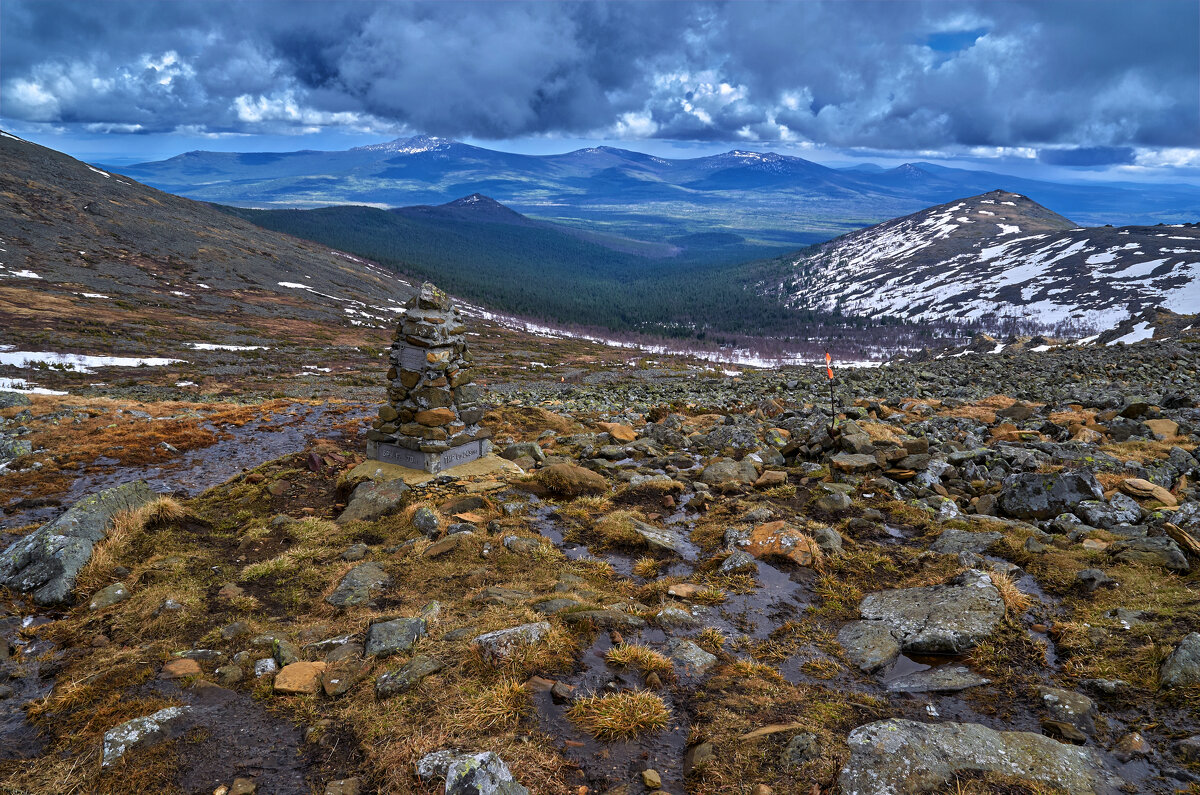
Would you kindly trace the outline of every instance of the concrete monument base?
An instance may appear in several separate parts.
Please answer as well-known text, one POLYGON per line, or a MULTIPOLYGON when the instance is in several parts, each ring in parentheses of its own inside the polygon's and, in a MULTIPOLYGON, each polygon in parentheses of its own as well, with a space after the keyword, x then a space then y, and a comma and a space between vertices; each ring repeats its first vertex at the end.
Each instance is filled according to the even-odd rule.
MULTIPOLYGON (((355 467, 342 477, 352 482, 360 478, 366 478, 379 482, 383 482, 400 479, 412 487, 432 480, 440 475, 420 470, 374 460, 367 460, 355 467)), ((465 481, 482 480, 495 481, 496 487, 500 487, 506 477, 524 475, 524 470, 514 463, 494 455, 488 455, 450 469, 449 474, 465 481)))
POLYGON ((487 439, 472 441, 441 452, 423 452, 384 442, 367 441, 367 455, 369 459, 435 474, 486 456, 491 450, 491 442, 487 439))

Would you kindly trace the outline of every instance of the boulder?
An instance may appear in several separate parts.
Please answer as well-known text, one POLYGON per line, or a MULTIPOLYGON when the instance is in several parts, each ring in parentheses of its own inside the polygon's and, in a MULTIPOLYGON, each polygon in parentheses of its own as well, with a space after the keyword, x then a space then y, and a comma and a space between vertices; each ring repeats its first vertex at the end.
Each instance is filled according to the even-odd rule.
POLYGON ((1134 524, 1142 519, 1144 512, 1138 503, 1126 494, 1116 493, 1106 502, 1102 500, 1086 500, 1079 503, 1075 510, 1076 515, 1085 523, 1092 527, 1110 529, 1123 524, 1134 524))
POLYGON ((753 462, 747 458, 737 461, 727 458, 719 458, 704 468, 700 475, 700 481, 722 491, 729 491, 752 485, 756 482, 759 476, 758 471, 753 462))
POLYGON ((442 750, 423 756, 416 764, 418 777, 425 780, 444 780, 444 795, 528 795, 528 790, 517 782, 501 758, 493 752, 466 754, 451 750, 442 750))
POLYGON ((837 640, 845 652, 847 659, 866 673, 872 673, 892 663, 898 656, 901 650, 900 645, 887 626, 878 621, 855 621, 847 624, 838 632, 837 640))
POLYGON ((1006 477, 1000 499, 1000 508, 1006 515, 1023 519, 1050 519, 1064 512, 1069 512, 1085 500, 1103 500, 1103 488, 1092 473, 1085 470, 1079 470, 1052 474, 1033 473, 1020 473, 1006 477))
POLYGON ((368 628, 365 644, 365 655, 380 657, 406 652, 412 649, 418 640, 426 635, 427 625, 424 618, 402 618, 375 623, 368 628))
POLYGON ((908 720, 890 719, 862 726, 852 731, 848 739, 851 757, 839 777, 840 792, 857 795, 913 795, 952 785, 959 774, 990 772, 1014 777, 1032 784, 1048 784, 1074 795, 1117 795, 1124 782, 1109 771, 1093 750, 1064 744, 1042 735, 1029 732, 999 732, 978 724, 956 723, 926 724, 908 720))
POLYGON ((1200 633, 1192 632, 1185 636, 1177 647, 1167 658, 1161 666, 1159 674, 1160 686, 1165 687, 1180 687, 1200 684, 1200 633))
POLYGON ((694 559, 695 553, 689 541, 680 531, 670 528, 660 528, 635 519, 631 523, 633 531, 641 537, 649 547, 672 553, 687 559, 694 559))
POLYGON ((375 684, 375 693, 377 698, 385 698, 405 692, 410 689, 423 679, 443 669, 445 664, 436 658, 425 655, 417 655, 398 670, 386 673, 378 677, 375 684))
POLYGON ((520 648, 533 644, 541 640, 549 633, 551 628, 549 622, 537 622, 486 633, 475 638, 473 642, 487 660, 495 664, 501 664, 517 653, 520 648))
POLYGON ((868 621, 878 621, 890 631, 905 652, 936 654, 961 654, 992 633, 1005 614, 1004 601, 986 573, 976 570, 968 570, 944 585, 892 590, 868 594, 859 605, 860 615, 868 621))
POLYGON ((368 562, 356 566, 347 573, 335 589, 325 600, 328 604, 341 608, 367 604, 373 596, 391 583, 391 579, 377 562, 368 562))
POLYGON ((181 735, 187 729, 192 708, 187 706, 175 706, 160 710, 150 715, 134 719, 121 724, 106 732, 103 739, 102 760, 102 767, 110 766, 122 757, 129 750, 135 747, 146 747, 181 735))
POLYGON ((604 477, 593 471, 571 464, 562 463, 552 465, 538 472, 535 478, 536 482, 553 494, 565 497, 576 497, 609 492, 609 486, 604 477))
POLYGON ((1150 537, 1148 538, 1134 538, 1114 543, 1109 548, 1110 553, 1114 554, 1118 561, 1148 565, 1155 565, 1184 574, 1190 570, 1190 565, 1182 550, 1174 540, 1164 537, 1150 537))
POLYGON ((411 491, 410 487, 401 479, 381 482, 365 481, 355 488, 346 507, 335 521, 339 524, 354 521, 374 521, 384 516, 395 512, 400 508, 411 491))
POLYGON ((752 530, 746 538, 738 542, 750 555, 762 559, 785 558, 801 566, 810 567, 819 559, 822 553, 816 541, 781 520, 759 525, 752 530))
POLYGON ((624 444, 632 442, 637 439, 637 433, 631 426, 617 423, 605 422, 597 423, 598 428, 607 433, 618 443, 624 444))
POLYGON ((879 467, 878 459, 872 454, 848 453, 840 453, 832 457, 831 464, 834 469, 851 474, 859 474, 868 472, 879 467))
POLYGON ((79 571, 91 558, 94 545, 105 538, 113 518, 120 512, 134 510, 159 497, 144 481, 134 481, 97 493, 76 503, 60 516, 9 545, 0 555, 0 584, 17 591, 33 592, 34 601, 42 605, 52 605, 64 603, 74 586, 79 571))

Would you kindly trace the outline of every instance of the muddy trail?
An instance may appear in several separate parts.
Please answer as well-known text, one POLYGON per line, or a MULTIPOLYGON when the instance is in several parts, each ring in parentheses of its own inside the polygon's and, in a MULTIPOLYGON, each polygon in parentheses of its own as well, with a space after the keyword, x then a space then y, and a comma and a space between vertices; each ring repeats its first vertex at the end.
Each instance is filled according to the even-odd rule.
POLYGON ((154 491, 182 498, 193 497, 259 464, 302 450, 315 439, 325 438, 336 440, 344 438, 344 431, 334 426, 369 418, 375 409, 367 404, 312 405, 294 404, 238 426, 201 421, 198 428, 214 436, 213 444, 179 452, 163 463, 151 466, 126 466, 113 459, 102 457, 74 478, 66 492, 49 498, 16 501, 5 507, 0 523, 0 542, 3 529, 48 521, 68 506, 89 495, 135 480, 145 480, 154 491))

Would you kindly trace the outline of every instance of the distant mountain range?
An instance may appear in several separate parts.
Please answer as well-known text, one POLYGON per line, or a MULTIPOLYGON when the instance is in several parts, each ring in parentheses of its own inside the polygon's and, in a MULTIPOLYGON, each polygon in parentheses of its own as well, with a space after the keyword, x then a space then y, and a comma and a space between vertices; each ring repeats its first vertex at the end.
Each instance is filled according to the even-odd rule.
POLYGON ((1200 312, 1200 227, 1196 224, 1084 228, 1019 194, 995 191, 941 205, 862 230, 777 261, 781 269, 760 284, 766 294, 776 296, 789 307, 875 318, 893 317, 911 321, 947 320, 1002 325, 1005 321, 1029 329, 1107 329, 1156 305, 1181 313, 1200 312))
POLYGON ((1189 221, 1200 203, 1200 185, 1064 184, 913 162, 890 170, 867 168, 832 169, 797 157, 745 151, 688 159, 666 159, 612 147, 589 148, 558 155, 533 156, 501 152, 440 138, 421 136, 336 152, 243 153, 191 152, 163 161, 112 169, 168 192, 200 200, 256 208, 302 208, 346 204, 386 207, 441 204, 475 193, 485 194, 526 216, 656 244, 703 241, 692 235, 731 235, 758 246, 792 247, 823 241, 849 231, 964 196, 1002 189, 1026 195, 1087 225, 1189 221))

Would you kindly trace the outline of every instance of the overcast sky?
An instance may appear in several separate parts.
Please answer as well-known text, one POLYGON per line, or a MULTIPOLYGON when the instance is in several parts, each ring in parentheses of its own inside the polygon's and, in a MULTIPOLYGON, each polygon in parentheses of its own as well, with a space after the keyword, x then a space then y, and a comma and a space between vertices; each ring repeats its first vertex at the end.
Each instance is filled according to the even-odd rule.
POLYGON ((339 148, 419 133, 454 137, 501 149, 530 152, 564 151, 599 141, 660 154, 689 155, 738 148, 772 149, 825 162, 939 160, 1057 173, 1194 180, 1200 177, 1200 4, 1193 0, 988 2, 464 3, 87 0, 4 0, 0 5, 0 127, 90 160, 154 159, 197 148, 246 151, 339 148))

